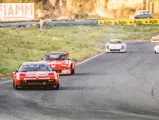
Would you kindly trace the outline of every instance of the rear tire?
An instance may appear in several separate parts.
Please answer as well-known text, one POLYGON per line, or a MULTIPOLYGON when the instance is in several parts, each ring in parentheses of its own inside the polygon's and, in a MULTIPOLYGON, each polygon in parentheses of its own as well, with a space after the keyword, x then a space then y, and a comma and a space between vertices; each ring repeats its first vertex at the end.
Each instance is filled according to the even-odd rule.
POLYGON ((154 51, 155 54, 158 54, 156 53, 158 52, 154 51))

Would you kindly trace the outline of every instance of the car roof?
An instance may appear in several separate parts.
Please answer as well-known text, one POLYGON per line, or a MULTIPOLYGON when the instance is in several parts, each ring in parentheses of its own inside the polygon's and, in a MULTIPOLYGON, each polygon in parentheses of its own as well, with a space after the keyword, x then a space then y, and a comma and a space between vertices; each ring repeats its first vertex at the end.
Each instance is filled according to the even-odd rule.
POLYGON ((150 11, 146 10, 137 10, 136 13, 141 12, 149 12, 150 14, 150 11))
POLYGON ((44 64, 48 65, 47 62, 26 62, 21 65, 23 65, 36 64, 44 64))
POLYGON ((64 52, 49 52, 51 53, 47 53, 46 55, 50 55, 57 54, 61 55, 62 54, 67 54, 64 52))
POLYGON ((145 12, 143 11, 149 12, 149 10, 136 10, 142 12, 142 11, 145 12))

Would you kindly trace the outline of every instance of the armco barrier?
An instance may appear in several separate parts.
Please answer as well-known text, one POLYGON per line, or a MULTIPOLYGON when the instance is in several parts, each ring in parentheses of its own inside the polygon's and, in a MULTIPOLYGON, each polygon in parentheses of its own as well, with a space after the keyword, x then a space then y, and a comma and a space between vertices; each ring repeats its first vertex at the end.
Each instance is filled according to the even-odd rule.
POLYGON ((136 19, 132 20, 128 19, 126 20, 98 20, 98 25, 127 25, 142 24, 159 24, 159 19, 136 19))
MULTIPOLYGON (((97 25, 98 24, 98 20, 78 20, 76 21, 56 21, 46 22, 45 25, 49 26, 64 25, 97 25)), ((0 23, 0 27, 20 27, 24 26, 24 27, 28 25, 34 25, 32 24, 37 25, 41 24, 39 23, 41 22, 17 22, 15 23, 0 23)))
MULTIPOLYGON (((84 20, 68 21, 57 21, 45 22, 45 25, 49 26, 64 25, 127 25, 142 24, 159 24, 159 19, 138 19, 132 20, 129 19, 125 20, 84 20)), ((28 25, 38 25, 41 23, 39 22, 18 22, 14 23, 0 23, 0 27, 21 27, 25 26, 24 27, 28 25)))
POLYGON ((0 27, 24 27, 28 25, 34 25, 32 24, 37 25, 39 25, 39 22, 18 22, 14 23, 0 23, 0 27))
POLYGON ((46 25, 50 26, 63 25, 97 25, 98 24, 98 20, 79 20, 75 21, 58 21, 50 22, 46 22, 46 25))

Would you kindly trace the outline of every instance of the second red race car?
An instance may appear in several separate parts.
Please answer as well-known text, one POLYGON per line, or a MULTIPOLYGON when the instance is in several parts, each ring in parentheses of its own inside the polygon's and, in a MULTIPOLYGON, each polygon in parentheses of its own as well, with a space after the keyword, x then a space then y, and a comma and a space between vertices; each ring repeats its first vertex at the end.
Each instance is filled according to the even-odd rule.
POLYGON ((51 67, 51 68, 56 70, 56 72, 62 75, 67 75, 65 74, 70 75, 75 74, 75 62, 70 60, 69 57, 69 53, 61 52, 50 52, 52 53, 47 53, 44 58, 43 61, 47 62, 51 67))
POLYGON ((24 87, 47 87, 55 89, 57 89, 58 91, 59 87, 59 74, 52 70, 50 66, 46 63, 36 62, 31 62, 27 63, 23 63, 19 68, 19 69, 14 72, 13 73, 13 86, 16 90, 17 89, 24 87))

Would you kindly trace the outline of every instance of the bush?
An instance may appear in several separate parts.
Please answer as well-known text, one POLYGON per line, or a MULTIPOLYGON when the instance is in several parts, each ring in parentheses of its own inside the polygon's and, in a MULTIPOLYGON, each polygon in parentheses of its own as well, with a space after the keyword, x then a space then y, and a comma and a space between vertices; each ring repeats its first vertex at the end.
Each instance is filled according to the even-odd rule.
POLYGON ((86 13, 75 13, 72 15, 74 19, 84 19, 88 17, 88 14, 86 13))

